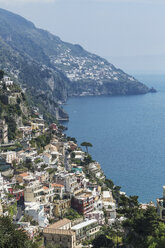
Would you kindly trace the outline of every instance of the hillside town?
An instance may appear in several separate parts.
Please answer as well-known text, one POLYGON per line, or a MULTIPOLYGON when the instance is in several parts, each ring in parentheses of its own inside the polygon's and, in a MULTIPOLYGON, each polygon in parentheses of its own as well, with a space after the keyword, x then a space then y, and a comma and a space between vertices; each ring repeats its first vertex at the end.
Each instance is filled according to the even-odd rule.
MULTIPOLYGON (((123 211, 124 207, 127 203, 131 209, 135 208, 145 209, 149 206, 154 206, 153 203, 138 205, 136 197, 128 198, 125 193, 120 191, 120 187, 114 185, 112 181, 106 178, 99 163, 91 158, 88 152, 88 147, 93 146, 88 142, 83 142, 84 151, 79 147, 75 138, 67 137, 64 131, 64 127, 57 123, 47 124, 38 108, 33 106, 28 114, 28 121, 19 121, 17 124, 17 134, 14 140, 9 139, 9 127, 4 117, 1 117, 0 126, 0 216, 9 216, 12 221, 19 228, 23 229, 32 241, 38 240, 40 247, 60 247, 65 248, 88 247, 92 247, 92 242, 97 236, 102 234, 107 230, 113 230, 114 244, 118 247, 124 247, 119 232, 123 234, 123 229, 122 224, 127 218, 123 211)), ((13 105, 18 104, 18 97, 22 93, 12 93, 13 81, 8 76, 3 76, 0 86, 8 92, 7 105, 13 105)), ((164 198, 158 202, 158 211, 160 214, 160 218, 164 219, 164 210, 160 211, 160 206, 163 206, 165 199, 165 194, 164 198)), ((109 247, 117 247, 115 246, 106 246, 109 247)))
MULTIPOLYGON (((9 141, 8 136, 8 126, 4 120, 1 120, 0 127, 0 147, 1 151, 0 156, 0 191, 1 195, 0 210, 0 215, 6 216, 11 215, 13 221, 25 230, 30 238, 34 238, 42 230, 45 246, 50 243, 57 243, 61 245, 60 247, 76 247, 81 244, 86 238, 90 239, 97 234, 106 221, 110 225, 115 222, 116 216, 116 203, 112 195, 111 190, 98 184, 98 182, 104 182, 105 177, 98 162, 92 160, 91 156, 80 148, 74 138, 67 137, 63 132, 61 126, 53 123, 48 126, 45 122, 37 107, 32 107, 32 115, 29 119, 28 125, 18 126, 19 136, 16 140, 9 141), (106 212, 107 218, 104 217, 106 212)), ((9 93, 10 88, 13 84, 9 77, 4 76, 0 84, 2 87, 6 86, 9 93)), ((8 104, 16 104, 14 97, 9 96, 8 104)))
MULTIPOLYGON (((111 80, 115 82, 120 80, 137 81, 131 76, 129 76, 123 73, 121 70, 117 69, 111 64, 105 60, 100 58, 101 57, 91 54, 84 54, 84 50, 82 56, 80 56, 82 48, 80 46, 80 53, 76 56, 72 52, 70 48, 63 48, 63 52, 58 54, 55 56, 51 56, 51 62, 58 68, 63 70, 68 78, 72 81, 90 80, 97 81, 99 85, 100 84, 104 84, 102 83, 107 80, 111 80)), ((59 50, 61 48, 60 44, 59 46, 59 50)))

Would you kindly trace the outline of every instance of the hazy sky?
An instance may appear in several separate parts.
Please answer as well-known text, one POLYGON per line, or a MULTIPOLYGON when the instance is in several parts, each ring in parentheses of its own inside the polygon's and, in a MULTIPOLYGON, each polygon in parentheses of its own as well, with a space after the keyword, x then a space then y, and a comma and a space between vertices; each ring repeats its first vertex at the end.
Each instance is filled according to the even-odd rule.
POLYGON ((165 73, 165 30, 164 26, 165 22, 165 0, 0 0, 0 7, 19 14, 32 21, 38 27, 43 28, 59 36, 62 40, 80 44, 86 49, 106 58, 117 66, 123 68, 126 72, 135 73, 165 73))

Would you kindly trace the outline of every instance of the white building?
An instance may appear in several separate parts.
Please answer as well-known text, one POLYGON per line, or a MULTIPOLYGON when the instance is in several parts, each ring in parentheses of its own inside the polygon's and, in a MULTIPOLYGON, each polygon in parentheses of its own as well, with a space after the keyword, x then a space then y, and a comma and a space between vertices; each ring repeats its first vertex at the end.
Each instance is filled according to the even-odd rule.
POLYGON ((16 152, 14 151, 7 151, 9 152, 4 152, 0 154, 5 158, 6 162, 12 164, 13 161, 16 160, 17 156, 16 157, 16 152))
POLYGON ((86 240, 92 238, 90 237, 95 237, 96 233, 100 230, 100 226, 98 225, 98 221, 95 219, 91 219, 93 220, 87 220, 83 222, 72 227, 71 230, 75 232, 76 234, 76 244, 81 243, 82 240, 86 240))
POLYGON ((44 205, 42 205, 38 203, 29 203, 27 204, 26 202, 25 206, 26 204, 25 210, 25 214, 32 217, 35 221, 37 221, 40 227, 46 227, 48 224, 49 223, 47 218, 44 212, 44 205))

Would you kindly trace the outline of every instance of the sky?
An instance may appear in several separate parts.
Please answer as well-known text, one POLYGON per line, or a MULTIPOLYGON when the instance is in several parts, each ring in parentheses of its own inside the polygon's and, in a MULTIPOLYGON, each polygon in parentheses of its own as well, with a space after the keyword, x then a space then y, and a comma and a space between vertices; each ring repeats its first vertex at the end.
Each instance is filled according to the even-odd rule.
POLYGON ((34 23, 37 27, 45 29, 58 36, 63 40, 73 43, 82 45, 87 50, 97 54, 107 59, 117 67, 122 69, 129 73, 138 74, 165 74, 165 33, 164 29, 165 17, 165 0, 0 0, 0 7, 21 15, 34 23))

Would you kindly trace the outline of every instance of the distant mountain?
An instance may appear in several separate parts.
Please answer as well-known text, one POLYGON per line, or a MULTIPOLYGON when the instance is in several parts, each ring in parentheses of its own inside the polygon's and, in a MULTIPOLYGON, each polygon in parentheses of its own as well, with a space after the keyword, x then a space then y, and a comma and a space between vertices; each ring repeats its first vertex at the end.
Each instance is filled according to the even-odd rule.
POLYGON ((59 37, 55 36, 44 30, 36 28, 33 24, 20 16, 0 8, 0 68, 6 71, 18 79, 21 84, 31 92, 31 94, 38 97, 44 95, 45 100, 44 102, 52 113, 56 113, 56 103, 66 101, 68 96, 91 95, 119 95, 142 94, 148 93, 151 90, 146 86, 139 82, 133 77, 116 68, 106 60, 98 56, 85 51, 80 45, 75 45, 61 41, 59 37))

